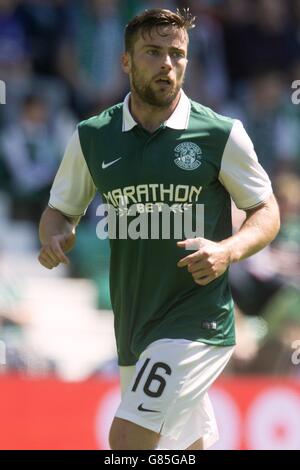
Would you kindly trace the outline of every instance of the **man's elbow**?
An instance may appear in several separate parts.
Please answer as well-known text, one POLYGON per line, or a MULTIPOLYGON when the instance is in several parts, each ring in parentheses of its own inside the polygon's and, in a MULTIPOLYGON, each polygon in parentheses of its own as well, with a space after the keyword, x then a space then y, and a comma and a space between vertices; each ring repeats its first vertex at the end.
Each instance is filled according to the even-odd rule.
POLYGON ((251 218, 254 214, 254 218, 258 217, 257 218, 255 224, 259 226, 264 235, 264 244, 266 245, 271 243, 275 239, 279 232, 281 223, 280 220, 280 212, 278 204, 274 194, 273 194, 258 207, 254 209, 247 212, 247 217, 251 218))
POLYGON ((273 194, 268 202, 268 203, 267 207, 269 211, 270 217, 270 227, 269 225, 270 231, 270 243, 275 239, 279 232, 281 227, 280 210, 277 201, 274 195, 273 194))
POLYGON ((271 236, 270 243, 276 238, 280 230, 281 224, 280 220, 280 216, 278 212, 278 215, 275 216, 273 220, 272 234, 271 236))

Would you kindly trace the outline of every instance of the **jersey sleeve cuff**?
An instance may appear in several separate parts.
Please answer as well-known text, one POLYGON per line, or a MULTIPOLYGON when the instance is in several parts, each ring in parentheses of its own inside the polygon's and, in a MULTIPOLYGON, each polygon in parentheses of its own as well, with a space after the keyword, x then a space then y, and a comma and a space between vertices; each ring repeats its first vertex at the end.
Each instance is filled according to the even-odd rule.
POLYGON ((237 205, 237 208, 243 210, 249 210, 254 208, 257 206, 258 206, 268 199, 273 193, 272 187, 269 187, 261 196, 257 197, 257 196, 247 200, 242 204, 237 205))
POLYGON ((80 217, 84 215, 85 213, 85 211, 74 211, 74 208, 72 208, 58 201, 51 198, 49 202, 48 201, 48 206, 53 209, 55 209, 67 216, 70 217, 80 217))

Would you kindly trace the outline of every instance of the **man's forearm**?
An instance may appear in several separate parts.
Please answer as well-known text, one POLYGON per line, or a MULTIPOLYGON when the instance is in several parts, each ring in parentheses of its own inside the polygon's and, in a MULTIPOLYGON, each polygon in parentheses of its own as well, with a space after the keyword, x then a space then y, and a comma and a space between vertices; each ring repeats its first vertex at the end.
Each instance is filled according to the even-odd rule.
POLYGON ((280 218, 278 206, 274 196, 272 195, 263 205, 258 208, 248 211, 246 219, 237 233, 227 239, 223 240, 221 244, 227 247, 230 253, 230 263, 241 261, 258 252, 270 243, 276 236, 280 227, 280 218))
POLYGON ((48 244, 52 236, 59 235, 68 235, 74 232, 76 226, 81 218, 70 218, 65 216, 57 210, 47 207, 43 213, 40 221, 39 230, 39 237, 42 245, 48 244))

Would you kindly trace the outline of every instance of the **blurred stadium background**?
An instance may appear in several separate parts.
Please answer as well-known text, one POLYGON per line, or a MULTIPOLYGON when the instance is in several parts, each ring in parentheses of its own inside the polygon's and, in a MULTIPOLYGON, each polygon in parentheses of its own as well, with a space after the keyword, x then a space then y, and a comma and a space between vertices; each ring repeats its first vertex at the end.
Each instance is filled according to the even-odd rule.
MULTIPOLYGON (((122 74, 119 64, 124 26, 134 13, 149 7, 189 7, 197 17, 197 28, 191 32, 190 60, 185 89, 190 97, 220 112, 242 120, 255 145, 259 158, 271 177, 281 209, 282 227, 279 235, 269 248, 231 268, 231 283, 235 300, 238 344, 233 359, 220 380, 213 386, 212 395, 220 425, 221 437, 216 449, 300 449, 300 351, 300 280, 300 106, 292 103, 293 81, 300 80, 300 0, 186 0, 182 1, 90 0, 0 0, 0 78, 6 87, 6 105, 1 94, 0 118, 0 449, 106 449, 108 428, 119 399, 119 392, 108 279, 109 250, 107 242, 97 239, 95 233, 97 200, 89 209, 78 230, 77 245, 71 256, 72 264, 50 271, 41 268, 37 261, 38 247, 37 222, 47 202, 50 185, 66 144, 78 121, 122 100, 128 89, 126 76, 122 74)), ((244 214, 233 208, 233 221, 236 228, 241 222, 244 214)))

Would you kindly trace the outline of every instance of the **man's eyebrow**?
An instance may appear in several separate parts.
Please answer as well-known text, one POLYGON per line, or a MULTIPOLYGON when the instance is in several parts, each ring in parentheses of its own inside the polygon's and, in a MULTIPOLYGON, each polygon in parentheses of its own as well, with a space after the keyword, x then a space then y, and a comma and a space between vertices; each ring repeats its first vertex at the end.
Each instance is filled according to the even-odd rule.
POLYGON ((162 49, 162 46, 160 46, 152 44, 146 44, 142 47, 145 48, 149 47, 157 49, 162 49))
MULTIPOLYGON (((164 47, 153 44, 146 44, 143 46, 143 50, 145 48, 164 49, 162 48, 164 47)), ((186 52, 185 49, 180 48, 176 47, 170 47, 169 49, 173 51, 183 52, 184 53, 186 52)))

